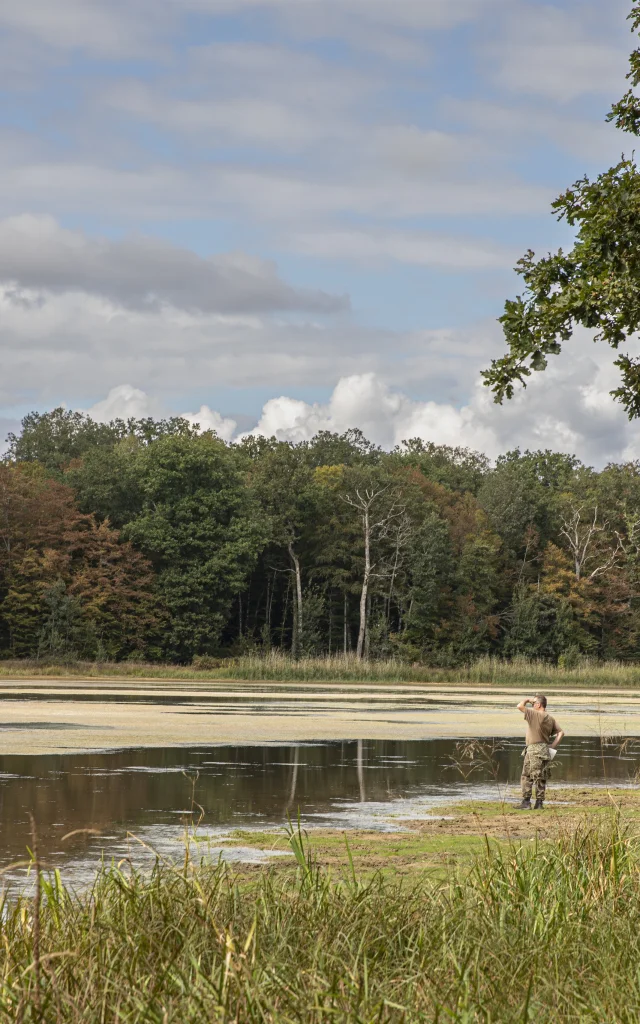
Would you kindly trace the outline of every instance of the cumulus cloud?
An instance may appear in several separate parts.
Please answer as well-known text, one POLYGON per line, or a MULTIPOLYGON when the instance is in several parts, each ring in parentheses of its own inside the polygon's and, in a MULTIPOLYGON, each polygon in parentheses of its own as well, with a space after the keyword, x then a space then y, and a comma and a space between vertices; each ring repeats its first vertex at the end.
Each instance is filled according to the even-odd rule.
POLYGON ((11 282, 28 289, 42 289, 52 292, 85 292, 112 300, 126 307, 137 309, 166 304, 178 309, 206 312, 260 312, 278 310, 304 310, 323 313, 335 312, 348 306, 348 298, 318 291, 294 288, 280 278, 273 263, 242 253, 218 255, 206 258, 157 238, 133 236, 120 240, 88 236, 83 232, 64 229, 50 216, 20 215, 0 222, 0 281, 11 282))
POLYGON ((233 437, 236 431, 237 425, 237 421, 229 417, 224 417, 216 411, 212 410, 206 405, 202 405, 198 413, 180 413, 179 415, 201 431, 212 431, 225 440, 230 441, 233 437))
POLYGON ((131 418, 138 419, 149 417, 159 417, 161 408, 159 401, 148 396, 143 390, 126 384, 117 386, 111 389, 105 399, 94 404, 86 413, 93 419, 99 422, 107 422, 120 418, 126 420, 131 418))
POLYGON ((534 374, 527 389, 499 408, 489 392, 477 383, 479 371, 504 350, 498 325, 489 322, 464 329, 431 331, 380 331, 349 323, 287 323, 259 316, 191 313, 171 308, 131 310, 96 296, 79 293, 49 294, 6 286, 0 289, 0 313, 3 323, 3 374, 0 380, 0 405, 50 408, 64 401, 71 406, 88 408, 102 419, 179 413, 228 439, 237 435, 236 423, 246 424, 246 398, 242 416, 234 414, 235 391, 268 391, 273 396, 259 413, 257 431, 295 440, 310 437, 320 429, 344 430, 355 425, 387 448, 410 436, 480 448, 492 456, 517 444, 576 452, 586 462, 598 464, 640 453, 637 423, 630 423, 608 394, 619 382, 610 348, 592 343, 586 332, 579 332, 543 374, 534 374), (207 389, 219 395, 222 385, 228 389, 225 416, 207 396, 207 389), (326 401, 301 401, 299 393, 310 388, 331 394, 326 401))
MULTIPOLYGON (((122 384, 111 389, 105 399, 96 403, 85 411, 95 421, 107 423, 115 419, 141 419, 149 417, 160 418, 164 414, 159 400, 150 396, 145 392, 128 384, 122 384)), ((177 414, 202 432, 212 431, 225 440, 230 441, 236 432, 237 422, 231 418, 225 417, 203 404, 198 413, 182 412, 177 414)))
MULTIPOLYGON (((585 463, 600 466, 608 462, 640 458, 640 434, 637 423, 630 423, 609 393, 618 380, 609 349, 589 347, 589 338, 583 333, 575 336, 558 359, 551 360, 548 371, 534 375, 528 388, 517 392, 514 400, 497 407, 490 392, 476 379, 468 401, 459 403, 436 398, 428 400, 417 398, 394 385, 380 372, 351 373, 338 380, 327 401, 308 402, 284 393, 265 402, 256 426, 244 434, 238 433, 236 420, 203 405, 198 413, 181 413, 202 430, 213 430, 228 442, 249 435, 262 435, 296 443, 307 440, 323 429, 340 433, 358 426, 368 438, 388 450, 413 436, 441 444, 467 447, 484 452, 492 458, 512 448, 549 449, 578 455, 585 463)), ((103 419, 134 414, 127 411, 136 408, 136 415, 157 414, 158 403, 136 388, 122 386, 114 388, 106 399, 92 407, 91 414, 103 419)))
POLYGON ((368 438, 388 449, 414 436, 441 444, 467 447, 481 451, 493 458, 510 448, 548 449, 575 454, 589 464, 602 465, 608 461, 637 458, 640 451, 637 424, 629 423, 620 407, 615 405, 609 393, 614 384, 615 371, 604 362, 601 366, 579 351, 578 345, 584 345, 584 338, 570 345, 565 364, 552 365, 545 374, 536 375, 528 389, 517 394, 514 400, 500 407, 493 402, 491 394, 478 382, 469 402, 460 406, 445 402, 416 400, 391 387, 373 372, 340 379, 327 403, 309 403, 283 396, 267 401, 257 426, 249 433, 297 442, 309 439, 320 430, 342 432, 352 427, 360 427, 368 438))
POLYGON ((337 384, 327 404, 311 404, 282 396, 270 400, 265 404, 259 422, 250 433, 254 435, 274 436, 281 440, 298 442, 309 439, 320 430, 343 432, 352 427, 359 427, 367 437, 386 448, 391 448, 405 438, 421 437, 447 444, 468 444, 473 436, 475 447, 494 447, 495 437, 488 431, 478 431, 478 424, 473 423, 473 411, 467 407, 457 409, 448 404, 415 401, 400 392, 391 389, 374 373, 366 373, 341 379, 337 384))

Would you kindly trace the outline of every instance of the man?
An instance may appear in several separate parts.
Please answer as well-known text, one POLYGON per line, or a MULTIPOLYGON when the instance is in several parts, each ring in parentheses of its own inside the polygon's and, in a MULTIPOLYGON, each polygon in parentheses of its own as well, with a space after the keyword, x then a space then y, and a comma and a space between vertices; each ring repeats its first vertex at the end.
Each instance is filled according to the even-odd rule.
POLYGON ((557 748, 565 734, 555 719, 546 712, 547 702, 546 696, 539 694, 533 698, 523 699, 516 707, 524 715, 527 726, 526 737, 526 747, 521 779, 522 795, 521 809, 531 809, 531 799, 533 787, 537 789, 534 809, 542 809, 551 760, 549 750, 557 748))

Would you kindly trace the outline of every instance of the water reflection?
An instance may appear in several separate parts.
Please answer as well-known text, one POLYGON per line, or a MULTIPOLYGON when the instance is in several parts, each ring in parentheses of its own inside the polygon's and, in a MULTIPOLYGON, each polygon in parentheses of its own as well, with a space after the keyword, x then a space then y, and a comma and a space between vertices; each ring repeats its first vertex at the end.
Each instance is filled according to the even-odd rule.
MULTIPOLYGON (((165 851, 177 843, 185 821, 191 820, 194 799, 203 812, 203 828, 214 844, 229 828, 278 825, 299 814, 304 822, 342 827, 390 827, 389 814, 398 818, 437 811, 438 806, 458 796, 495 794, 494 770, 486 765, 466 781, 454 767, 455 741, 362 741, 275 746, 140 749, 106 753, 0 757, 0 865, 22 858, 30 839, 29 813, 36 817, 42 856, 55 865, 94 863, 104 849, 106 856, 124 856, 131 848, 128 832, 165 851), (77 829, 96 829, 101 835, 78 834, 65 842, 61 838, 77 829)), ((640 764, 640 742, 621 750, 613 746, 603 748, 596 738, 575 738, 563 744, 554 771, 553 783, 631 783, 640 764)), ((495 754, 498 784, 516 783, 520 774, 522 741, 506 740, 495 754)))

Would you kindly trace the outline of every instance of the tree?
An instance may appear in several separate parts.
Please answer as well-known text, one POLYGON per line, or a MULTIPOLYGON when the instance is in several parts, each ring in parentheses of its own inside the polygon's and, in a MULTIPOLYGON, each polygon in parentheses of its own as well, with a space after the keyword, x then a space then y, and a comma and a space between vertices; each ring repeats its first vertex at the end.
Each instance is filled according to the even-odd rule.
POLYGON ((10 433, 7 438, 9 445, 6 457, 13 462, 40 462, 49 472, 58 472, 73 459, 80 458, 86 451, 112 446, 118 437, 118 431, 114 424, 102 424, 94 421, 87 415, 60 407, 46 413, 31 412, 22 419, 21 434, 10 433))
POLYGON ((494 530, 503 540, 508 551, 519 559, 531 558, 532 528, 537 535, 537 544, 544 546, 557 531, 562 493, 570 487, 581 464, 574 457, 546 451, 524 452, 516 449, 498 457, 495 469, 486 475, 478 494, 478 501, 486 513, 494 530))
POLYGON ((158 576, 158 587, 171 617, 165 640, 166 655, 181 660, 190 659, 196 654, 215 653, 235 595, 241 592, 267 538, 266 524, 257 503, 247 488, 242 456, 209 432, 198 436, 165 436, 138 450, 135 465, 143 495, 143 509, 122 531, 150 560, 158 576))
POLYGON ((6 458, 12 462, 38 462, 52 473, 60 473, 75 460, 100 451, 107 451, 125 437, 133 437, 146 445, 161 436, 177 434, 189 436, 196 433, 194 429, 186 420, 179 417, 156 421, 151 418, 121 420, 116 419, 108 423, 100 423, 83 413, 59 407, 44 414, 33 411, 22 419, 20 434, 10 433, 7 438, 9 445, 6 458))
POLYGON ((305 446, 280 443, 265 453, 251 471, 250 480, 252 489, 259 500, 268 520, 271 544, 278 548, 286 550, 294 580, 294 621, 292 635, 292 653, 294 657, 300 653, 304 637, 304 610, 302 568, 299 547, 302 538, 306 541, 305 548, 309 548, 309 536, 317 511, 319 492, 305 446))
POLYGON ((619 536, 610 543, 608 535, 609 531, 609 523, 600 517, 597 505, 586 510, 583 506, 570 505, 561 517, 560 536, 571 556, 577 582, 583 579, 593 580, 608 573, 612 569, 618 566, 624 552, 622 542, 619 536))
POLYGON ((333 465, 356 465, 369 464, 374 465, 379 462, 382 454, 382 449, 369 441, 359 429, 352 428, 341 434, 334 433, 329 431, 321 431, 313 437, 311 441, 300 446, 307 451, 310 465, 315 467, 333 465))
POLYGON ((82 517, 74 503, 73 492, 63 484, 48 477, 41 465, 20 464, 16 466, 0 465, 0 590, 3 578, 11 575, 15 563, 20 561, 27 549, 43 550, 63 547, 73 535, 82 517))
POLYGON ((64 471, 63 481, 73 488, 79 509, 83 512, 93 514, 99 521, 109 520, 112 526, 120 529, 142 512, 144 504, 144 495, 138 471, 138 455, 146 446, 141 439, 133 435, 128 435, 115 443, 112 447, 98 447, 88 450, 82 458, 72 461, 64 471))
MULTIPOLYGON (((496 402, 512 398, 517 380, 526 387, 526 377, 547 367, 547 356, 560 354, 562 343, 571 337, 577 324, 595 332, 593 340, 606 342, 615 350, 640 328, 640 174, 634 158, 625 158, 592 181, 584 176, 556 200, 552 208, 559 218, 578 230, 573 250, 537 259, 530 249, 515 268, 523 279, 526 291, 514 300, 507 300, 501 322, 509 351, 484 372, 485 384, 493 390, 496 402)), ((621 371, 622 385, 610 393, 621 402, 631 419, 640 415, 640 360, 621 353, 613 362, 621 371)), ((612 109, 607 118, 624 131, 640 137, 640 99, 630 91, 612 109)), ((640 48, 631 53, 629 77, 634 88, 640 85, 640 48)), ((629 16, 634 31, 640 29, 640 3, 635 3, 629 16)))
POLYGON ((133 657, 158 658, 162 651, 162 635, 167 625, 167 612, 159 597, 155 575, 149 561, 127 541, 123 541, 117 531, 111 529, 108 522, 96 523, 92 517, 84 521, 84 528, 79 532, 72 553, 71 573, 67 585, 67 594, 80 608, 83 622, 87 624, 85 636, 85 652, 87 656, 116 660, 133 657))
POLYGON ((136 654, 154 657, 159 653, 158 635, 165 616, 156 592, 155 578, 148 561, 105 522, 98 525, 92 515, 82 515, 75 506, 72 489, 48 477, 41 465, 23 464, 16 466, 0 466, 0 625, 4 628, 8 649, 16 656, 32 657, 44 653, 53 655, 120 658, 136 654))
POLYGON ((0 613, 3 623, 8 631, 8 647, 14 657, 36 657, 43 646, 48 646, 53 632, 59 636, 58 623, 53 621, 55 614, 56 598, 60 591, 60 582, 66 590, 62 577, 68 566, 68 559, 56 552, 49 550, 42 553, 29 548, 19 562, 13 564, 11 572, 7 578, 5 596, 0 608, 0 613))
POLYGON ((402 442, 392 453, 392 460, 399 460, 401 464, 418 467, 427 478, 456 491, 469 491, 476 494, 489 470, 489 459, 484 455, 468 448, 439 445, 432 442, 426 442, 420 438, 413 438, 402 442))
POLYGON ((390 577, 391 569, 380 564, 380 558, 372 554, 373 547, 382 540, 388 539, 405 512, 405 507, 392 481, 379 473, 356 468, 345 474, 345 491, 341 496, 342 501, 355 511, 361 524, 364 561, 360 599, 359 629, 356 651, 356 657, 363 658, 367 628, 369 591, 372 575, 390 577))

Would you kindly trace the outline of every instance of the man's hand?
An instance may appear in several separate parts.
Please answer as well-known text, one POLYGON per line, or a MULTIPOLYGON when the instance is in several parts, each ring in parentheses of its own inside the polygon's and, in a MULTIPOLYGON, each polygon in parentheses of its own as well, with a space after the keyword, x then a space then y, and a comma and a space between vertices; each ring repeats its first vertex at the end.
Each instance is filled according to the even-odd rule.
POLYGON ((559 730, 555 738, 554 742, 550 745, 550 749, 556 749, 563 738, 565 734, 563 730, 559 730))

